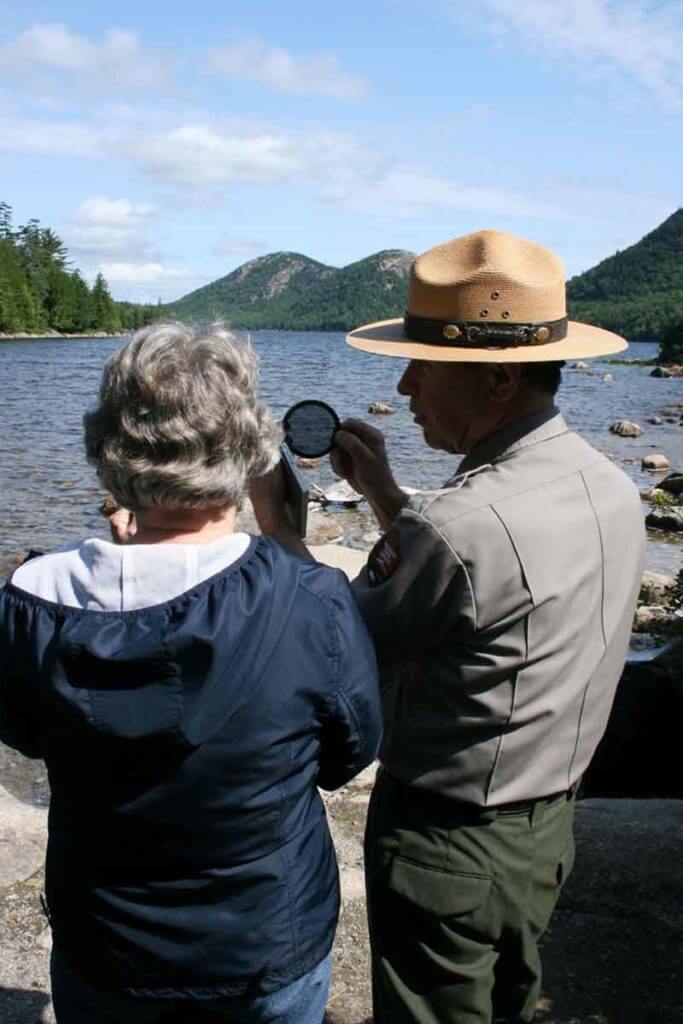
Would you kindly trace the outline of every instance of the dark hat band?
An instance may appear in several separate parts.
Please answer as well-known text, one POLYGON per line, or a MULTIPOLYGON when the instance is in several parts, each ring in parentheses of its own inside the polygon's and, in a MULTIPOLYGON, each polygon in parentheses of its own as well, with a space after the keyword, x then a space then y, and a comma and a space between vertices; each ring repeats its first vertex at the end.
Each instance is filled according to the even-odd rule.
POLYGON ((406 311, 404 319, 404 336, 409 340, 427 344, 447 347, 476 348, 502 348, 550 344, 564 339, 568 332, 568 317, 549 322, 513 323, 497 321, 478 322, 455 319, 449 320, 416 316, 406 311))

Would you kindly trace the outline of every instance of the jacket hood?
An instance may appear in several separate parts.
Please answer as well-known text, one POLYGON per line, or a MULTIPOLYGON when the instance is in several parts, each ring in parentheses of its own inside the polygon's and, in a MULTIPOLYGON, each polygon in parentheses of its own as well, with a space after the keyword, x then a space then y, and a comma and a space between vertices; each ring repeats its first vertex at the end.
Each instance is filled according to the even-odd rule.
MULTIPOLYGON (((47 696, 47 713, 58 718, 61 726, 107 740, 190 750, 200 745, 257 693, 265 670, 290 616, 303 563, 266 538, 251 538, 244 553, 224 569, 173 597, 155 605, 126 611, 105 611, 60 604, 22 589, 20 571, 0 594, 0 671, 5 663, 22 666, 21 676, 31 673, 47 696)), ((46 555, 43 576, 51 570, 46 555)), ((42 569, 37 560, 34 571, 42 569)))

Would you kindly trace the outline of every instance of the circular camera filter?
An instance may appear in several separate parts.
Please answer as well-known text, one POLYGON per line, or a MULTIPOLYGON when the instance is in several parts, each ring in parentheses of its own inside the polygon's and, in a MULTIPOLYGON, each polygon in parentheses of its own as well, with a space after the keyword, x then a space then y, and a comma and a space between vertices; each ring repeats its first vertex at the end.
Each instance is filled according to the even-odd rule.
POLYGON ((285 442, 294 454, 308 458, 315 458, 328 454, 334 445, 334 435, 341 425, 335 410, 320 400, 304 400, 291 407, 284 416, 285 442))

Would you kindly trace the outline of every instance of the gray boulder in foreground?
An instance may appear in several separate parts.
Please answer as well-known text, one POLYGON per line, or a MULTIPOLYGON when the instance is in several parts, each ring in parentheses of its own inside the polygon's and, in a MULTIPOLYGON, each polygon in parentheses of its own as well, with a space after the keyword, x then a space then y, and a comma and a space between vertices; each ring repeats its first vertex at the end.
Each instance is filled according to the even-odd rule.
POLYGON ((44 860, 47 834, 47 812, 20 801, 0 785, 0 891, 33 875, 42 865, 44 860))
POLYGON ((542 947, 545 1006, 536 1020, 556 1024, 672 1024, 682 1021, 680 936, 683 928, 683 888, 679 855, 683 840, 683 802, 672 800, 589 800, 578 803, 576 818, 577 853, 574 871, 566 885, 542 947))

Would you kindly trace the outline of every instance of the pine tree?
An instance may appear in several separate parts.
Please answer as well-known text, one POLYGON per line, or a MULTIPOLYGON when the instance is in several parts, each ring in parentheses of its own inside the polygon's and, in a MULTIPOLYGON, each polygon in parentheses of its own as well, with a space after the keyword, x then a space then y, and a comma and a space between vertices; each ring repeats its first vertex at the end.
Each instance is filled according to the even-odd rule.
POLYGON ((110 333, 118 333, 121 329, 121 323, 115 303, 111 296, 104 276, 100 272, 97 276, 92 291, 93 317, 95 330, 110 333))

